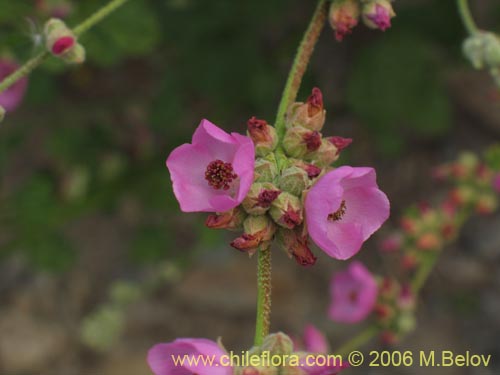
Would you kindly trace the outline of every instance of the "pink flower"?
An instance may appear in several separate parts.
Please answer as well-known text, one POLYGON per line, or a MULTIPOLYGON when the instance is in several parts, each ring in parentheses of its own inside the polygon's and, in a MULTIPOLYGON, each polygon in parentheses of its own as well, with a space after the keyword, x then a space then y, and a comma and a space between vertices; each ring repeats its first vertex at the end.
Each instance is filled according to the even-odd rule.
POLYGON ((497 193, 500 193, 500 174, 498 174, 494 177, 493 181, 493 185, 494 189, 497 193))
POLYGON ((253 180, 254 160, 255 154, 253 142, 250 138, 236 133, 228 134, 207 120, 202 120, 193 136, 191 144, 184 144, 174 149, 167 159, 166 163, 171 175, 174 193, 180 204, 181 210, 185 212, 222 212, 227 211, 239 205, 248 193, 253 180))
MULTIPOLYGON (((26 76, 15 83, 7 89, 0 94, 0 105, 8 112, 14 111, 19 105, 24 97, 27 88, 28 80, 26 76)), ((1 81, 19 68, 19 65, 10 59, 0 58, 0 81, 1 81)))
POLYGON ((355 168, 347 166, 343 166, 326 174, 319 179, 307 194, 305 202, 305 212, 307 228, 312 239, 320 248, 333 258, 345 260, 356 254, 360 249, 362 245, 389 217, 390 204, 386 196, 378 187, 376 183, 376 174, 373 168, 355 168))
POLYGON ((330 286, 330 291, 332 300, 329 310, 329 317, 336 322, 347 323, 356 323, 362 321, 373 311, 377 297, 377 284, 375 279, 371 273, 366 269, 362 263, 356 261, 351 263, 347 270, 338 273, 333 276, 330 286))
POLYGON ((147 360, 149 366, 155 375, 232 375, 233 369, 228 366, 222 366, 221 360, 221 356, 227 354, 217 343, 207 339, 189 338, 181 338, 169 343, 163 343, 157 344, 150 349, 148 353, 147 360), (193 363, 198 359, 198 364, 193 363), (189 359, 192 359, 190 364, 189 359))
POLYGON ((326 338, 324 334, 317 329, 316 327, 309 323, 304 330, 303 339, 306 351, 313 353, 327 353, 329 349, 329 345, 326 338))

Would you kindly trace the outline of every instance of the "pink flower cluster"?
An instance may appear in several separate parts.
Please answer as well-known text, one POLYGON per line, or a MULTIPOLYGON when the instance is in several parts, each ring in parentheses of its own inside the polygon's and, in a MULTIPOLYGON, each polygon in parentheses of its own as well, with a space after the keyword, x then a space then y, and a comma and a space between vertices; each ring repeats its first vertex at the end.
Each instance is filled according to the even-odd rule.
POLYGON ((337 259, 348 259, 358 252, 363 244, 389 217, 389 202, 385 194, 377 187, 375 169, 344 166, 335 169, 329 165, 337 159, 341 150, 351 143, 350 139, 339 137, 324 138, 320 132, 325 120, 322 95, 316 87, 306 103, 295 103, 288 114, 283 146, 287 159, 278 164, 274 152, 279 143, 275 129, 264 121, 253 118, 248 121, 248 136, 233 133, 229 134, 207 120, 203 120, 195 131, 191 143, 182 145, 172 151, 166 163, 171 175, 174 193, 183 212, 215 212, 207 218, 206 225, 212 228, 243 229, 244 233, 230 244, 237 249, 251 254, 259 249, 268 249, 275 236, 286 252, 302 265, 313 265, 316 259, 307 245, 310 237, 327 255, 337 259))

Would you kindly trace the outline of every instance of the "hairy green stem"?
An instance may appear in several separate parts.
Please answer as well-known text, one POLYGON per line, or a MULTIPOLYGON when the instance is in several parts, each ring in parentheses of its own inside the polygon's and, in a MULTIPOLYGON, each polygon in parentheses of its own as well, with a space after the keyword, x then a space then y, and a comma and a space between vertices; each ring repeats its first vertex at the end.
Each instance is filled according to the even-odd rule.
MULTIPOLYGON (((324 26, 327 12, 327 0, 319 0, 311 20, 300 44, 290 71, 286 83, 279 106, 275 124, 280 144, 284 136, 285 130, 285 115, 287 110, 291 103, 295 101, 299 89, 305 72, 319 37, 324 26)), ((271 307, 271 249, 261 250, 258 251, 258 265, 257 276, 258 292, 256 326, 255 339, 255 345, 260 345, 265 337, 269 334, 271 307)), ((275 153, 279 170, 281 170, 286 158, 281 146, 279 144, 275 153)))
POLYGON ((468 4, 468 0, 457 0, 457 4, 460 16, 464 25, 467 30, 468 33, 472 35, 477 33, 479 31, 477 26, 473 18, 468 4))
POLYGON ((262 344, 263 340, 269 333, 271 308, 271 290, 272 286, 271 273, 271 248, 266 249, 259 249, 258 254, 258 266, 257 275, 258 291, 257 304, 256 327, 254 343, 257 346, 262 344))
MULTIPOLYGON (((50 55, 47 51, 43 51, 35 56, 14 72, 5 78, 0 84, 0 93, 4 91, 22 78, 28 75, 37 67, 45 61, 50 55)), ((101 21, 104 18, 128 1, 129 0, 113 0, 105 6, 100 9, 80 24, 73 29, 75 35, 79 36, 101 21)))
POLYGON ((278 109, 275 125, 280 141, 283 137, 285 132, 285 116, 289 106, 295 101, 305 72, 319 37, 324 26, 327 14, 327 2, 324 0, 320 0, 317 6, 307 29, 300 44, 291 68, 282 96, 278 109))

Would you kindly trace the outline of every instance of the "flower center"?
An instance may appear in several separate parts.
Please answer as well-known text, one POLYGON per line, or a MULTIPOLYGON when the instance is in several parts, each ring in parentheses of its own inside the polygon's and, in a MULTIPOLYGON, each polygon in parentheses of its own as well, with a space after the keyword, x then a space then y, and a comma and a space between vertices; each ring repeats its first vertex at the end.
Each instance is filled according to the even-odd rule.
POLYGON ((358 299, 358 295, 357 291, 351 291, 350 293, 349 291, 348 298, 351 303, 356 303, 358 299))
POLYGON ((231 184, 238 176, 234 172, 233 167, 231 163, 226 163, 221 160, 217 159, 209 163, 206 170, 205 174, 205 178, 210 186, 217 190, 224 189, 222 190, 227 190, 230 188, 231 184))
POLYGON ((327 221, 338 221, 342 219, 346 212, 346 203, 343 199, 338 210, 334 212, 329 214, 327 219, 329 220, 327 221))

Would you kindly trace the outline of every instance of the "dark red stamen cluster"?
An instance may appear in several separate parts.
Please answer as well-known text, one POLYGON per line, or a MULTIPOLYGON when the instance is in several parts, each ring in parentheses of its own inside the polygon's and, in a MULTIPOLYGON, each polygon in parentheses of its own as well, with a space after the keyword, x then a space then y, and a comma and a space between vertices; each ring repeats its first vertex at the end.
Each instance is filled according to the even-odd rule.
POLYGON ((304 143, 305 143, 309 152, 313 152, 317 150, 321 145, 321 134, 317 131, 313 131, 308 133, 303 136, 304 143))
POLYGON ((319 112, 323 110, 323 98, 322 93, 320 89, 315 87, 314 89, 313 87, 312 93, 307 100, 308 106, 308 115, 311 117, 315 115, 319 112))
POLYGON ((261 207, 266 208, 270 207, 272 202, 281 194, 281 191, 277 190, 264 190, 262 191, 261 191, 258 197, 258 201, 256 205, 257 206, 261 207))
POLYGON ((238 176, 234 172, 233 167, 231 163, 226 163, 218 159, 211 162, 207 167, 205 174, 205 178, 210 186, 217 190, 221 189, 226 190, 230 189, 231 184, 238 176))
POLYGON ((341 204, 338 210, 328 215, 328 220, 331 221, 340 221, 345 214, 346 210, 346 204, 345 200, 342 200, 341 204))

